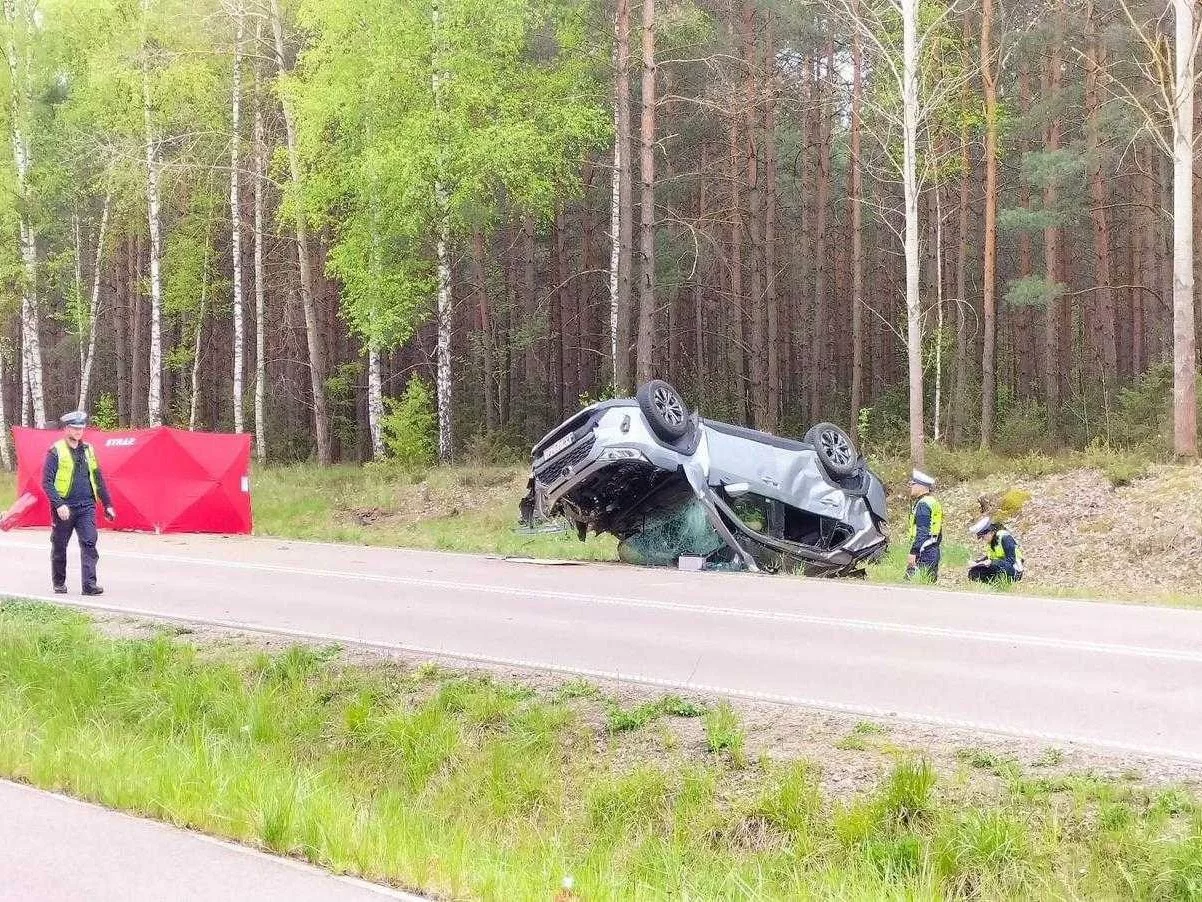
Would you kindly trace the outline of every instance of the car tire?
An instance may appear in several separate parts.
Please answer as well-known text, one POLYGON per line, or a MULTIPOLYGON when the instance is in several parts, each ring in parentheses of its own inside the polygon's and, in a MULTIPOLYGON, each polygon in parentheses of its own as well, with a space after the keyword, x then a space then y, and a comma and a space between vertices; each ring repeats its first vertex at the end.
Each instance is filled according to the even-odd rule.
POLYGON ((813 446, 818 457, 828 475, 837 479, 846 477, 855 472, 859 463, 859 454, 850 436, 836 425, 829 423, 820 423, 815 425, 806 433, 804 441, 813 446))
POLYGON ((655 435, 664 441, 675 442, 685 437, 690 430, 689 411, 682 397, 674 387, 662 380, 653 380, 640 388, 637 394, 637 400, 644 416, 655 435))

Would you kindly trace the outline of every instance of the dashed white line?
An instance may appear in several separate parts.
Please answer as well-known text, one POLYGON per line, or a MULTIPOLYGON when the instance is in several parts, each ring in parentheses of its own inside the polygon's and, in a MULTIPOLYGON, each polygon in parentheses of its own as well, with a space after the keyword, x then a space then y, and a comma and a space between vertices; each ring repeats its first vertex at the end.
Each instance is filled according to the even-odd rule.
MULTIPOLYGON (((1202 663, 1202 651, 1194 651, 1058 638, 1031 634, 997 632, 947 627, 923 626, 896 622, 824 616, 792 612, 682 603, 643 598, 601 595, 439 579, 290 566, 271 564, 124 551, 108 551, 105 556, 186 566, 215 567, 234 570, 397 585, 595 605, 665 611, 694 615, 794 623, 831 628, 914 636, 926 638, 1053 649, 1061 651, 1197 663, 1202 663)), ((31 544, 0 541, 0 547, 44 550, 31 544)))

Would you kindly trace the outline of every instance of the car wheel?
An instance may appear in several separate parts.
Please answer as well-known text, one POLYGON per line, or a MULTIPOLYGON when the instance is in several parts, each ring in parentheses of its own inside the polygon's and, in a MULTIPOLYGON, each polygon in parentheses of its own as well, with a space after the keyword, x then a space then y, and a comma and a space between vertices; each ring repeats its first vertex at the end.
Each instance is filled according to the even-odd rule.
POLYGON ((638 403, 653 432, 660 438, 666 441, 673 442, 683 438, 689 431, 689 410, 682 397, 673 386, 662 380, 653 380, 639 389, 637 396, 638 403))
POLYGON ((805 442, 814 446, 816 452, 825 469, 830 476, 837 478, 849 476, 855 471, 859 461, 859 454, 849 435, 838 427, 830 423, 818 423, 806 433, 805 442))

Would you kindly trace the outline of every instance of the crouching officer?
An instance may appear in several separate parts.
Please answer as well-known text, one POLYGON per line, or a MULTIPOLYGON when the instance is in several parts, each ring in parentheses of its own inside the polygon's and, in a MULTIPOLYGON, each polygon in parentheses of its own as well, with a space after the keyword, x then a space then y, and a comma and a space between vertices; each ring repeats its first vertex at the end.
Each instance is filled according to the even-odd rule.
POLYGON ((917 576, 932 582, 937 580, 941 557, 941 546, 943 534, 943 511, 941 503, 932 493, 935 483, 934 478, 919 470, 914 470, 909 483, 910 493, 914 503, 909 522, 908 538, 910 545, 906 579, 910 580, 917 576))
POLYGON ((43 471, 43 488, 52 508, 51 561, 53 589, 58 594, 66 593, 67 549, 72 533, 77 534, 80 551, 83 595, 91 596, 104 594, 97 582, 96 564, 98 560, 96 514, 97 501, 102 504, 109 519, 115 521, 116 515, 93 448, 82 441, 88 415, 82 411, 75 411, 60 418, 66 434, 48 452, 43 471))
POLYGON ((987 541, 986 556, 973 563, 970 567, 968 575, 971 581, 990 584, 1011 583, 1022 579, 1024 569, 1021 548, 1012 533, 992 517, 984 517, 970 528, 970 532, 978 538, 987 541))

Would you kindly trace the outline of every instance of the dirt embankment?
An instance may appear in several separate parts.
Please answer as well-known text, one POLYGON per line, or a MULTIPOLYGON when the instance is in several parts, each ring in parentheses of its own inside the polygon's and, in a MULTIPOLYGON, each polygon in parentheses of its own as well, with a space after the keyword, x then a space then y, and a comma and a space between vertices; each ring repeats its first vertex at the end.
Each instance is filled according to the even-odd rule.
POLYGON ((1202 597, 1202 466, 1160 466, 1151 468, 1147 476, 1116 488, 1099 471, 1083 470, 1035 479, 1002 475, 950 488, 941 493, 947 515, 947 539, 978 549, 966 529, 980 514, 978 498, 983 494, 995 495, 1016 489, 1031 495, 1018 514, 1008 521, 1022 541, 1027 565, 1027 580, 1033 585, 1153 601, 1170 596, 1202 597))

